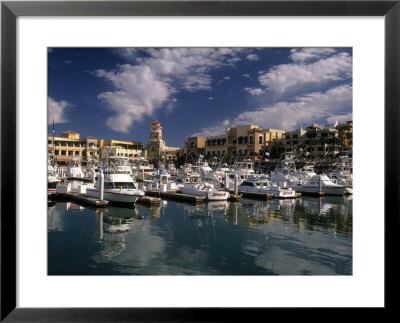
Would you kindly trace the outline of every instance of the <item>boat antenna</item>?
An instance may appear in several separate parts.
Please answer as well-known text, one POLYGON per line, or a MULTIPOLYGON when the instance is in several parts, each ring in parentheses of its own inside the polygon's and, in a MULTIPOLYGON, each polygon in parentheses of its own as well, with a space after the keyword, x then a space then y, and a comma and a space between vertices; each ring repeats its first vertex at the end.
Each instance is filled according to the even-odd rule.
POLYGON ((54 120, 54 116, 53 119, 53 127, 52 131, 53 139, 53 166, 55 166, 55 131, 54 120))

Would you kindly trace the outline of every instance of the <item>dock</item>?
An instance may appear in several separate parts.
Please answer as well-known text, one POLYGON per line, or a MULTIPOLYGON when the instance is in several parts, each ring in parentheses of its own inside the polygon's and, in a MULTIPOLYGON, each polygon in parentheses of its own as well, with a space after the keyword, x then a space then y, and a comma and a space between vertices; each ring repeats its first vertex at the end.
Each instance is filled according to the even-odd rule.
POLYGON ((319 196, 320 197, 325 195, 325 192, 321 192, 323 191, 319 192, 302 192, 299 194, 306 196, 317 196, 317 197, 319 196))
POLYGON ((228 200, 231 201, 237 201, 241 199, 242 197, 242 195, 229 194, 229 196, 228 200))
POLYGON ((161 198, 156 197, 144 196, 142 197, 140 197, 136 202, 136 204, 148 206, 159 206, 161 203, 161 198))
POLYGON ((146 195, 153 197, 157 197, 169 200, 181 201, 185 202, 194 203, 194 204, 203 202, 205 201, 205 197, 203 197, 191 195, 184 194, 173 191, 168 191, 164 192, 159 190, 150 190, 145 192, 146 195))
POLYGON ((251 198, 264 199, 272 199, 273 195, 274 194, 268 193, 242 193, 242 196, 245 197, 251 198))
POLYGON ((72 192, 68 192, 70 193, 53 193, 51 196, 52 199, 61 200, 72 201, 77 203, 78 204, 87 205, 93 207, 100 208, 107 207, 107 206, 109 202, 105 200, 101 201, 97 199, 90 197, 87 196, 83 194, 72 192))

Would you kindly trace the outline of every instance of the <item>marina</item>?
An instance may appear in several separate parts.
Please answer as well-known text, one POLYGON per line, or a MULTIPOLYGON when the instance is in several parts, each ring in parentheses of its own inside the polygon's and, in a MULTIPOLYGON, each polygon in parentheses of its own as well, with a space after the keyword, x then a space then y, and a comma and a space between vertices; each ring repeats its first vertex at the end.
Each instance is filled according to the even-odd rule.
POLYGON ((103 48, 50 48, 48 52, 49 69, 47 150, 48 154, 48 275, 352 275, 353 124, 352 117, 352 47, 337 48, 121 48, 114 50, 103 48), (55 125, 63 127, 56 137, 55 125))

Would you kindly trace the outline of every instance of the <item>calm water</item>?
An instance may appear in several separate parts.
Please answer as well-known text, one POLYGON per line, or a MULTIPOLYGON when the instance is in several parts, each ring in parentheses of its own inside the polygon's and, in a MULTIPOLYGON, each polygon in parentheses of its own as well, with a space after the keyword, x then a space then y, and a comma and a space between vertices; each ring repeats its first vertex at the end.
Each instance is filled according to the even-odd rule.
POLYGON ((109 207, 103 211, 84 208, 71 203, 57 203, 48 207, 48 275, 352 275, 352 197, 326 197, 322 198, 304 197, 294 200, 274 200, 266 202, 257 200, 244 199, 240 202, 214 202, 196 206, 179 202, 163 201, 161 207, 138 207, 131 209, 127 208, 109 207))

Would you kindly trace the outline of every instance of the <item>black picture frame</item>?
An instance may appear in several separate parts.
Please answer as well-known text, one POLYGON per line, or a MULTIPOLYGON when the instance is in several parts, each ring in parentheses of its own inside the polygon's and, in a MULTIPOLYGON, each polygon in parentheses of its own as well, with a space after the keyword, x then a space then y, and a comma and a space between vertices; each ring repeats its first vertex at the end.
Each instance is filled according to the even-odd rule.
MULTIPOLYGON (((385 161, 385 291, 385 310, 396 309, 396 296, 391 293, 399 284, 398 273, 394 272, 398 255, 397 240, 393 241, 399 232, 399 159, 400 151, 399 147, 400 69, 400 1, 267 1, 258 1, 71 1, 2 1, 1 6, 1 286, 1 321, 8 322, 77 322, 180 321, 238 321, 243 313, 248 320, 254 320, 260 315, 264 315, 265 308, 87 308, 17 308, 16 255, 16 190, 16 136, 17 132, 16 115, 16 20, 18 16, 383 16, 385 20, 385 161)), ((251 295, 237 295, 241 297, 251 297, 251 295)))

